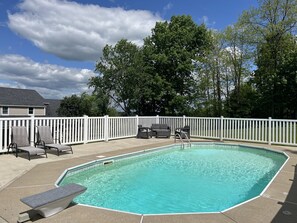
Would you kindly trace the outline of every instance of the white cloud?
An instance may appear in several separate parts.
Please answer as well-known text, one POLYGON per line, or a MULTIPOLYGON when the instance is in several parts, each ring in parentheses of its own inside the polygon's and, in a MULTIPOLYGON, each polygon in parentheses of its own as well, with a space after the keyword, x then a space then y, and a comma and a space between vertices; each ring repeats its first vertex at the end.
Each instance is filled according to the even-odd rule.
POLYGON ((122 8, 106 8, 98 5, 86 4, 80 4, 72 1, 60 0, 25 0, 18 6, 20 11, 12 14, 8 14, 9 22, 8 24, 10 29, 27 39, 33 42, 36 46, 49 53, 56 55, 61 58, 72 60, 85 60, 94 61, 98 60, 102 53, 102 48, 107 44, 113 45, 119 40, 123 38, 127 39, 139 45, 143 43, 143 38, 147 37, 150 33, 156 22, 162 20, 159 16, 148 11, 140 10, 125 10, 122 8))
POLYGON ((162 17, 165 17, 168 12, 169 11, 173 8, 173 4, 170 2, 166 4, 163 8, 161 13, 162 17))
POLYGON ((34 89, 38 91, 43 97, 48 99, 53 98, 61 98, 65 96, 69 96, 73 94, 79 94, 85 91, 89 91, 87 84, 90 77, 95 75, 93 71, 87 69, 83 69, 69 68, 50 64, 46 64, 38 63, 28 58, 26 58, 20 55, 12 54, 7 55, 0 55, 0 85, 8 87, 17 87, 21 88, 34 89))
POLYGON ((208 27, 210 27, 216 24, 216 22, 214 21, 210 21, 208 17, 209 16, 201 16, 203 17, 199 19, 200 21, 208 27))
POLYGON ((166 11, 170 10, 171 8, 172 10, 173 4, 172 3, 168 3, 168 4, 164 6, 163 10, 166 11))

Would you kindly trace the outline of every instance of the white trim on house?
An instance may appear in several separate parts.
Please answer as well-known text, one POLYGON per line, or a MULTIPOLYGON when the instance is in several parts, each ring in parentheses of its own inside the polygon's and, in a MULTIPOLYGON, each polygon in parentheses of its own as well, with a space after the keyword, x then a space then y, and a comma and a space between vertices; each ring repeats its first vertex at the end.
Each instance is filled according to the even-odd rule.
POLYGON ((9 116, 9 106, 2 106, 1 109, 1 115, 4 116, 9 116), (4 108, 7 108, 7 113, 5 113, 3 112, 4 108))
POLYGON ((43 108, 46 106, 34 105, 15 105, 11 104, 13 105, 5 104, 0 104, 1 107, 15 107, 26 108, 30 107, 39 108, 43 108))

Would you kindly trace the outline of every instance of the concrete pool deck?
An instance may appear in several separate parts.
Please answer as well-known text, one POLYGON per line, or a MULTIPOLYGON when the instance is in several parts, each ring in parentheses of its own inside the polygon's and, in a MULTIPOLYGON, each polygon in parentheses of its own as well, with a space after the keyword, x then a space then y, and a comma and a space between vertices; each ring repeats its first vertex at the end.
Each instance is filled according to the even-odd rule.
MULTIPOLYGON (((25 212, 29 213, 32 222, 89 222, 112 223, 208 223, 216 222, 221 223, 256 223, 265 222, 284 223, 297 222, 297 148, 284 146, 270 146, 263 144, 258 144, 259 146, 285 152, 290 158, 284 167, 262 196, 225 212, 212 214, 190 214, 142 216, 78 205, 74 205, 55 215, 48 218, 42 218, 20 201, 20 198, 48 190, 54 188, 54 184, 65 169, 93 160, 99 159, 97 156, 103 155, 107 157, 175 143, 173 139, 139 139, 132 138, 73 146, 74 154, 65 154, 57 156, 55 152, 49 152, 47 159, 42 157, 33 157, 29 162, 25 155, 16 159, 13 154, 4 154, 0 155, 0 223, 13 222, 17 222, 19 214, 25 212)), ((254 144, 231 142, 235 144, 258 145, 254 144)))

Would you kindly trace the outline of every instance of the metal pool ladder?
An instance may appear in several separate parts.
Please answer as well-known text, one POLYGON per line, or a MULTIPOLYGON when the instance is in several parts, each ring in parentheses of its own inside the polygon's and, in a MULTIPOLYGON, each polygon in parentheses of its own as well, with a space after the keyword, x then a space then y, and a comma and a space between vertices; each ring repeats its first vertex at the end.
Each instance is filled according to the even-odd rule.
POLYGON ((191 142, 189 138, 188 137, 187 132, 181 131, 180 133, 176 133, 175 138, 175 144, 176 142, 176 138, 178 138, 180 140, 181 144, 181 148, 184 149, 186 144, 187 145, 190 147, 191 147, 191 142), (185 139, 182 138, 181 134, 185 136, 185 139))

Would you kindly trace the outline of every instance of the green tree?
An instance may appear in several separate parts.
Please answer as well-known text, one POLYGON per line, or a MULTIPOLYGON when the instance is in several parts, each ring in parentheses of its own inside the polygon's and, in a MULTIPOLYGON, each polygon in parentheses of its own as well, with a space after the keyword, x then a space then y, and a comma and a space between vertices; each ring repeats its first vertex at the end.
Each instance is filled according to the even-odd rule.
POLYGON ((126 40, 121 40, 114 46, 107 45, 103 51, 103 55, 98 62, 96 66, 96 71, 100 74, 90 79, 89 85, 95 88, 95 92, 100 92, 104 95, 108 96, 116 106, 122 109, 126 115, 130 115, 134 113, 141 115, 164 114, 188 114, 194 105, 195 97, 194 97, 197 84, 195 80, 195 70, 197 70, 196 62, 204 56, 204 52, 209 43, 207 27, 201 26, 197 26, 192 20, 190 16, 173 16, 170 22, 158 22, 152 31, 152 35, 146 38, 144 42, 144 46, 141 48, 126 40))
POLYGON ((284 103, 278 103, 282 100, 286 100, 285 95, 283 95, 279 88, 284 79, 283 73, 279 72, 283 65, 284 59, 290 50, 288 46, 291 45, 290 40, 290 36, 294 34, 296 30, 297 16, 297 0, 260 0, 258 8, 253 8, 243 13, 240 19, 240 23, 253 34, 254 38, 251 42, 255 44, 256 56, 256 63, 257 67, 254 78, 254 82, 259 93, 260 101, 259 106, 267 108, 259 115, 262 116, 269 116, 282 118, 284 115, 284 111, 288 108, 281 107, 284 103))
POLYGON ((95 88, 94 93, 107 97, 112 100, 112 102, 115 106, 120 108, 124 111, 126 115, 130 115, 139 110, 139 101, 143 92, 141 91, 146 82, 146 78, 143 74, 142 51, 138 46, 124 39, 118 42, 115 46, 106 45, 103 50, 103 55, 97 63, 96 66, 96 70, 99 74, 95 77, 92 77, 89 83, 90 86, 95 88))
POLYGON ((73 95, 69 97, 64 97, 62 101, 61 102, 60 106, 57 111, 59 116, 74 117, 80 116, 84 115, 83 109, 80 105, 81 103, 81 99, 80 97, 76 95, 73 95))
POLYGON ((283 90, 286 86, 287 80, 285 74, 287 73, 286 69, 286 61, 290 55, 293 48, 295 44, 288 35, 287 37, 283 37, 281 41, 278 42, 280 48, 275 52, 270 42, 259 44, 259 49, 258 56, 256 62, 258 67, 253 80, 260 94, 260 106, 265 108, 260 115, 265 117, 270 116, 274 117, 283 118, 286 109, 285 107, 285 103, 288 99, 287 95, 289 92, 283 90))
POLYGON ((201 98, 195 102, 200 104, 199 109, 203 108, 203 113, 200 115, 213 116, 218 116, 222 115, 222 110, 224 91, 228 86, 224 86, 224 80, 229 79, 225 76, 229 73, 226 72, 226 61, 222 58, 224 58, 224 47, 222 39, 222 33, 216 31, 212 31, 211 36, 211 49, 203 61, 203 70, 197 73, 198 85, 196 91, 200 93, 201 98))
POLYGON ((195 72, 199 67, 196 66, 198 61, 204 57, 206 49, 210 46, 209 37, 209 33, 204 25, 199 26, 195 24, 190 16, 173 16, 169 22, 158 22, 152 31, 152 35, 145 39, 144 48, 144 53, 145 71, 150 77, 151 81, 149 85, 152 91, 148 92, 146 100, 148 104, 149 113, 167 114, 169 115, 188 114, 193 108, 196 98, 194 97, 197 86, 195 79, 195 72))
POLYGON ((62 101, 58 110, 58 116, 74 117, 86 115, 91 116, 100 116, 108 114, 114 114, 115 112, 113 108, 109 106, 108 105, 108 101, 101 96, 94 94, 90 95, 86 93, 82 93, 80 96, 76 95, 73 95, 69 97, 64 97, 62 101))
POLYGON ((283 101, 284 104, 285 102, 284 109, 284 117, 287 118, 291 118, 296 119, 297 117, 297 45, 295 41, 295 45, 294 50, 293 50, 288 54, 281 68, 280 67, 280 72, 285 78, 284 82, 284 86, 282 88, 283 92, 284 91, 283 95, 286 97, 283 101))
POLYGON ((235 24, 226 28, 223 32, 222 38, 224 42, 224 46, 225 50, 224 51, 226 63, 229 69, 228 70, 230 73, 230 78, 233 84, 232 89, 234 86, 235 90, 234 92, 236 96, 240 94, 241 85, 245 79, 250 76, 251 72, 251 67, 253 55, 253 48, 250 44, 251 37, 248 30, 247 30, 239 24, 235 24))
POLYGON ((257 113, 256 109, 258 94, 254 87, 249 83, 243 83, 240 88, 241 89, 239 92, 235 89, 231 92, 225 103, 228 106, 225 106, 225 115, 229 117, 244 118, 254 117, 257 113))
POLYGON ((99 116, 108 115, 110 110, 108 98, 104 97, 104 95, 94 93, 91 95, 90 95, 86 93, 82 93, 80 97, 80 106, 83 113, 84 114, 90 116, 99 116))

